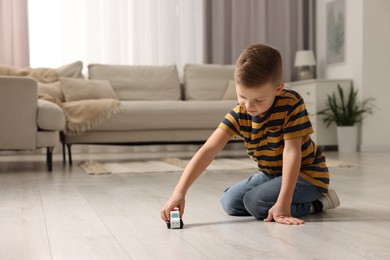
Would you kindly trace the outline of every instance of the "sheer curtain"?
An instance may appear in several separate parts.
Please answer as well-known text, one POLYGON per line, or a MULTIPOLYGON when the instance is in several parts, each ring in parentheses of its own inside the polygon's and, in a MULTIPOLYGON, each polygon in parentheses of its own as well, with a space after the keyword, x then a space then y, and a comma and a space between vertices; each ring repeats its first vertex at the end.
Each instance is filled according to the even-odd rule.
POLYGON ((0 3, 0 63, 20 67, 25 67, 29 66, 28 30, 27 19, 27 0, 1 0, 0 3))
POLYGON ((204 63, 204 57, 204 1, 194 0, 60 0, 53 1, 42 0, 29 0, 29 18, 31 65, 36 67, 40 66, 55 67, 77 60, 81 60, 86 64, 90 63, 152 65, 176 64, 179 68, 186 63, 204 63))
POLYGON ((296 50, 309 49, 314 50, 315 44, 315 25, 315 0, 247 0, 243 1, 239 0, 206 0, 205 6, 206 12, 206 62, 211 63, 233 64, 236 60, 243 49, 251 44, 258 43, 264 43, 269 44, 277 48, 281 53, 283 59, 284 73, 284 81, 290 81, 296 79, 296 69, 293 67, 296 50))
POLYGON ((251 44, 260 42, 272 45, 279 49, 282 55, 284 64, 284 81, 290 81, 296 78, 296 70, 293 65, 296 50, 314 49, 315 0, 146 0, 29 0, 30 60, 31 66, 57 67, 76 60, 81 60, 86 64, 92 63, 157 65, 176 64, 180 73, 185 63, 206 63, 231 64, 235 62, 242 49, 251 44))

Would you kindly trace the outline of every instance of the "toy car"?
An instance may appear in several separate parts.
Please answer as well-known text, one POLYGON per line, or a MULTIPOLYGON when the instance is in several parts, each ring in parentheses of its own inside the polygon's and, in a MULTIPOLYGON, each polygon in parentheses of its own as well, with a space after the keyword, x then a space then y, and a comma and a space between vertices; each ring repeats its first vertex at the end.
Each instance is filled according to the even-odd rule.
POLYGON ((180 212, 177 210, 170 212, 170 220, 166 222, 168 229, 182 229, 184 225, 184 224, 181 218, 180 217, 180 212))

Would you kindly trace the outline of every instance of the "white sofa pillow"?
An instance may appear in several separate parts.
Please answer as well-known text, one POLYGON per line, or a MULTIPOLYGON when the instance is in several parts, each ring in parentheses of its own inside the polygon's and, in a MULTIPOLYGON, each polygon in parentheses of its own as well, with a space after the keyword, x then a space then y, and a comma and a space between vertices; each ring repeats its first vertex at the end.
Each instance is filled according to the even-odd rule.
POLYGON ((234 75, 235 65, 227 65, 205 64, 187 64, 184 68, 184 84, 185 100, 222 100, 224 96, 229 80, 234 80, 234 75))
POLYGON ((88 65, 89 77, 91 79, 102 79, 110 81, 117 95, 119 100, 180 100, 181 96, 180 83, 176 66, 175 65, 167 66, 147 66, 113 65, 91 64, 88 65))
POLYGON ((83 67, 83 63, 80 61, 75 61, 75 62, 68 64, 66 64, 54 70, 58 73, 59 77, 81 78, 83 78, 82 71, 83 67))

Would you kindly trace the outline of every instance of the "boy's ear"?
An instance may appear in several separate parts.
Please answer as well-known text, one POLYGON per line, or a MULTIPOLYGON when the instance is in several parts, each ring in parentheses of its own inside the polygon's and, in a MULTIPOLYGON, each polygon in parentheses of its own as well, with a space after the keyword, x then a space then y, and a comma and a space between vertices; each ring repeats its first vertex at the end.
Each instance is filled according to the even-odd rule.
POLYGON ((276 95, 279 95, 283 89, 284 87, 284 83, 282 82, 277 86, 276 91, 276 95))

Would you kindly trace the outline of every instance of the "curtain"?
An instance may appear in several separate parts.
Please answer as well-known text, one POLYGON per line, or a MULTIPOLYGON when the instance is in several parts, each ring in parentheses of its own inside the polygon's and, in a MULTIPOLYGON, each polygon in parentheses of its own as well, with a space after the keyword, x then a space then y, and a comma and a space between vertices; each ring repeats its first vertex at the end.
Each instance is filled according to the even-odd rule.
POLYGON ((296 70, 293 65, 296 51, 306 49, 314 50, 315 44, 315 4, 314 0, 206 0, 205 6, 206 32, 206 46, 205 50, 206 56, 206 62, 210 63, 229 64, 234 64, 242 50, 249 45, 256 43, 266 43, 278 49, 282 54, 284 70, 283 77, 286 82, 297 79, 296 70))
POLYGON ((197 0, 62 0, 51 1, 44 0, 29 0, 29 17, 31 60, 31 65, 54 67, 77 60, 81 60, 86 64, 92 63, 150 65, 161 65, 176 64, 179 69, 186 63, 204 63, 204 2, 197 0))
POLYGON ((20 67, 25 67, 29 66, 28 32, 27 13, 27 0, 1 0, 0 3, 0 63, 20 67))
POLYGON ((293 67, 296 50, 314 49, 315 43, 315 0, 149 0, 29 0, 30 64, 36 67, 57 67, 76 60, 81 60, 86 64, 91 63, 149 65, 177 64, 179 73, 185 63, 203 63, 234 64, 243 49, 253 43, 266 43, 278 48, 282 55, 284 66, 284 81, 296 80, 297 69, 293 67))

